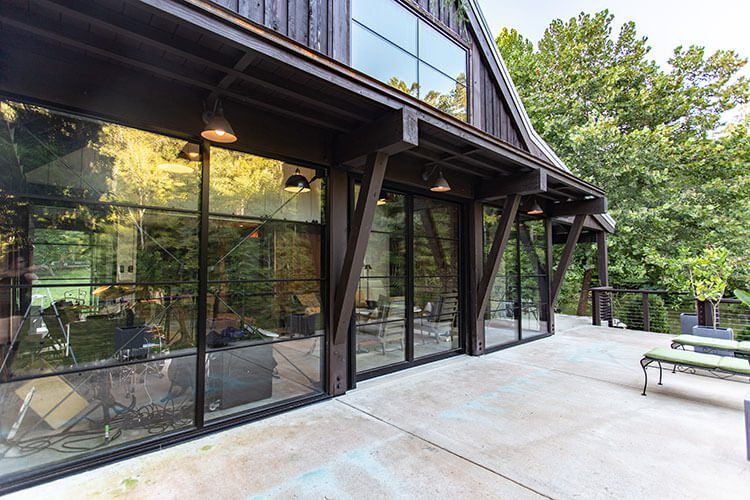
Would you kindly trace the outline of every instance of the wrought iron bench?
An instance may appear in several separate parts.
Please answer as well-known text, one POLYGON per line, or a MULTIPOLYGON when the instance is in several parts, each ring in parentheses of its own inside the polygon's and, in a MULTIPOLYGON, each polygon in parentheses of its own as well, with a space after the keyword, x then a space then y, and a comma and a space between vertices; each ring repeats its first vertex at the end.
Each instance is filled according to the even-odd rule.
POLYGON ((681 371, 695 372, 696 369, 701 369, 720 378, 726 378, 737 375, 750 377, 750 359, 745 359, 729 356, 720 356, 713 354, 696 353, 692 351, 662 347, 657 347, 646 353, 640 362, 644 373, 644 387, 641 395, 645 396, 648 382, 647 367, 656 361, 659 368, 659 385, 662 385, 662 363, 670 364, 681 371))

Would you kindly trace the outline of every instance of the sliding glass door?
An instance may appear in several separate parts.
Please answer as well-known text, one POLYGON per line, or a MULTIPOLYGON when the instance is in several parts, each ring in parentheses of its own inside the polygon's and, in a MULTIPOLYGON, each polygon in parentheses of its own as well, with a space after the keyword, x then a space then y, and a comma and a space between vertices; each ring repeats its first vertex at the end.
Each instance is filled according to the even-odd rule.
POLYGON ((457 205, 421 197, 413 197, 413 267, 414 357, 417 358, 458 348, 459 344, 458 320, 459 304, 458 216, 459 212, 457 205))
MULTIPOLYGON (((535 219, 519 216, 515 223, 497 272, 490 296, 490 302, 484 316, 485 338, 485 345, 489 348, 513 344, 522 340, 549 333, 549 276, 547 261, 547 249, 545 224, 543 220, 535 219)), ((484 207, 484 256, 488 255, 502 210, 491 207, 484 207)))
POLYGON ((421 197, 383 191, 379 199, 356 297, 354 336, 356 367, 358 373, 374 373, 381 369, 411 362, 460 348, 459 323, 459 207, 455 204, 421 197))
POLYGON ((375 218, 357 291, 355 313, 356 351, 357 367, 359 371, 366 371, 401 362, 406 360, 407 323, 406 304, 407 299, 406 212, 406 197, 400 194, 383 192, 379 200, 376 209, 375 218))

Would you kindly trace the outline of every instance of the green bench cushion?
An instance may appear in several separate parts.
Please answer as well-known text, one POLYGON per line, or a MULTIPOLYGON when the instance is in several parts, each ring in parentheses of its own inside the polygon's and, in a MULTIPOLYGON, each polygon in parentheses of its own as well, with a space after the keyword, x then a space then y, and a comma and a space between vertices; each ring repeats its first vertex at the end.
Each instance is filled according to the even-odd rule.
POLYGON ((746 359, 727 356, 721 356, 667 348, 663 347, 658 347, 653 349, 644 355, 645 358, 696 367, 710 369, 719 369, 726 372, 739 374, 750 375, 750 362, 746 359))
POLYGON ((722 357, 722 358, 719 364, 719 369, 724 371, 742 374, 750 375, 750 362, 746 359, 731 357, 722 357))
POLYGON ((718 368, 721 360, 721 356, 710 354, 698 353, 691 351, 686 351, 662 347, 658 347, 653 349, 644 355, 646 358, 674 363, 687 365, 704 368, 718 368))
POLYGON ((740 342, 739 343, 738 350, 743 352, 747 352, 750 353, 750 341, 742 341, 740 342))
POLYGON ((711 348, 731 350, 740 350, 739 342, 732 340, 711 338, 692 335, 681 335, 672 339, 673 342, 685 345, 704 347, 711 348))

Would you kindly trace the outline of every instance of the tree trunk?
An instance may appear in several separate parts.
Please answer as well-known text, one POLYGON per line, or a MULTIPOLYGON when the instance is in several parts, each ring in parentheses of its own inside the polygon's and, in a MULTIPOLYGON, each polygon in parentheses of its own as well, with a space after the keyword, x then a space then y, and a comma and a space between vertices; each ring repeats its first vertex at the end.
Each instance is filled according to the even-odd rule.
POLYGON ((580 293, 577 311, 577 316, 585 316, 587 308, 588 301, 588 297, 591 285, 593 274, 594 268, 590 268, 585 270, 582 282, 581 292, 580 293))

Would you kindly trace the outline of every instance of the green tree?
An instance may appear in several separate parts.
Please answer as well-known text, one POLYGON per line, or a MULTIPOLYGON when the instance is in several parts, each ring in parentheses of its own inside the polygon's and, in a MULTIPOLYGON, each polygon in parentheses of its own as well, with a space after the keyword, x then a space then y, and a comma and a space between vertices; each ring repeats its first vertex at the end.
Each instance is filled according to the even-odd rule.
MULTIPOLYGON (((722 117, 726 112, 747 103, 750 93, 747 79, 738 74, 748 61, 732 51, 719 51, 709 56, 701 46, 677 47, 667 69, 650 60, 647 38, 639 34, 633 22, 627 22, 614 34, 614 16, 605 10, 594 14, 582 13, 574 19, 552 21, 536 47, 515 30, 503 28, 496 41, 536 129, 575 173, 607 190, 611 212, 617 222, 617 232, 610 240, 611 282, 631 286, 678 286, 673 274, 684 254, 696 254, 709 243, 722 244, 735 256, 750 256, 750 138, 747 119, 724 127, 722 117)), ((741 260, 732 287, 747 282, 749 262, 741 260)), ((571 278, 583 276, 584 258, 573 265, 571 278)))

